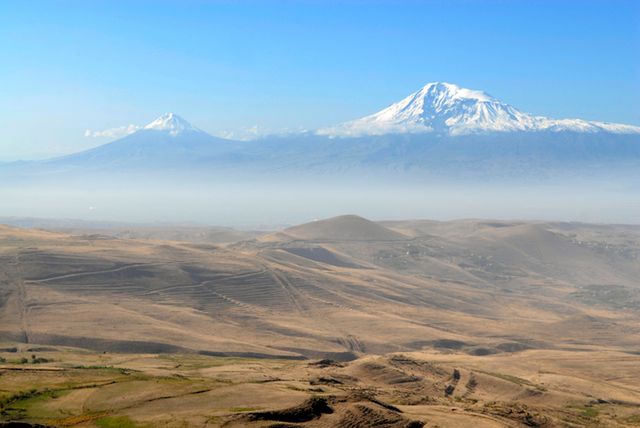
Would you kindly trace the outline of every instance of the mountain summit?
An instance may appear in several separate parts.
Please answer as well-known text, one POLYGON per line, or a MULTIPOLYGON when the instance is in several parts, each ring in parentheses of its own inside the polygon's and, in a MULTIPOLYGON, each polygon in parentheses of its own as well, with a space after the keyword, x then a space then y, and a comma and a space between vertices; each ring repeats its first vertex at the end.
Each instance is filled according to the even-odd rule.
POLYGON ((640 127, 600 122, 591 122, 578 119, 570 119, 556 120, 541 116, 536 116, 525 113, 508 104, 502 102, 482 91, 463 88, 451 83, 434 82, 426 85, 402 100, 374 114, 332 127, 319 130, 317 134, 341 137, 355 137, 367 135, 399 134, 410 133, 435 133, 455 136, 479 133, 504 132, 549 131, 631 133, 640 133, 640 127))
POLYGON ((204 131, 192 125, 186 120, 174 113, 169 112, 124 137, 103 145, 77 153, 49 160, 49 164, 54 165, 61 170, 71 167, 76 168, 98 168, 104 170, 115 168, 134 170, 149 170, 167 168, 178 168, 197 163, 203 159, 211 160, 223 153, 227 153, 237 149, 235 142, 212 136, 204 131))
POLYGON ((200 131, 200 130, 181 117, 174 113, 170 112, 164 114, 142 128, 144 129, 149 130, 168 131, 169 135, 175 136, 186 131, 200 131))

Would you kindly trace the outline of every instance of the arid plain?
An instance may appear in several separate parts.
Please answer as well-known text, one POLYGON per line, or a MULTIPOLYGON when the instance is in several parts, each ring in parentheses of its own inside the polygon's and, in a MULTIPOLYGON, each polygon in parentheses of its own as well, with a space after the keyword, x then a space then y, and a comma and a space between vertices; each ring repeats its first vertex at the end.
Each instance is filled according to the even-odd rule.
POLYGON ((0 226, 0 419, 53 426, 149 427, 212 426, 399 427, 636 426, 640 425, 640 226, 482 220, 373 222, 357 216, 342 216, 268 233, 209 228, 119 228, 57 227, 56 231, 0 226))

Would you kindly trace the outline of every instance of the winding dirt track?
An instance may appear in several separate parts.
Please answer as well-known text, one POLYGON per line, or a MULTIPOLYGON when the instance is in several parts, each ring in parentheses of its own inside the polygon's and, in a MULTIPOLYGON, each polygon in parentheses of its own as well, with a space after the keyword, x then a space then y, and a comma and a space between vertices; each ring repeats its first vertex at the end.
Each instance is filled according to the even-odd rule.
POLYGON ((44 278, 27 280, 26 282, 31 283, 43 283, 65 279, 70 279, 79 277, 96 275, 113 273, 125 271, 134 268, 141 267, 162 266, 160 265, 174 264, 174 262, 162 262, 158 263, 141 263, 131 264, 111 269, 96 271, 91 271, 68 274, 44 278))

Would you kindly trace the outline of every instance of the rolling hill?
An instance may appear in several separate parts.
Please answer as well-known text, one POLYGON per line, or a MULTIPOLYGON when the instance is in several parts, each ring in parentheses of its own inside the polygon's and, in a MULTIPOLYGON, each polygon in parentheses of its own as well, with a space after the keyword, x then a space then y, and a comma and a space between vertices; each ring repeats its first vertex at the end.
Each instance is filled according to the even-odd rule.
POLYGON ((640 247, 637 227, 508 222, 394 223, 378 224, 356 216, 344 216, 290 228, 278 233, 228 244, 176 241, 149 241, 98 235, 74 235, 3 227, 0 251, 3 262, 2 338, 33 343, 63 344, 99 349, 166 351, 176 350, 231 355, 275 355, 294 358, 318 356, 350 359, 362 354, 414 350, 453 340, 469 352, 497 352, 508 344, 538 348, 563 347, 564 337, 574 337, 573 341, 619 347, 633 346, 640 332, 636 327, 640 247), (596 330, 584 330, 587 325, 598 326, 596 330))
POLYGON ((406 239, 406 237, 399 233, 386 228, 376 223, 355 215, 345 215, 337 217, 313 222, 285 229, 283 233, 296 239, 305 240, 333 240, 356 241, 390 241, 406 239))
POLYGON ((55 426, 257 426, 291 424, 311 428, 335 426, 439 427, 472 425, 481 427, 634 426, 638 416, 640 344, 640 228, 636 226, 486 220, 374 222, 351 215, 318 221, 247 239, 238 233, 236 242, 216 243, 177 228, 172 236, 183 240, 139 239, 155 232, 143 227, 131 237, 122 236, 122 225, 102 225, 101 233, 82 233, 82 223, 66 233, 0 226, 0 420, 19 420, 55 426))

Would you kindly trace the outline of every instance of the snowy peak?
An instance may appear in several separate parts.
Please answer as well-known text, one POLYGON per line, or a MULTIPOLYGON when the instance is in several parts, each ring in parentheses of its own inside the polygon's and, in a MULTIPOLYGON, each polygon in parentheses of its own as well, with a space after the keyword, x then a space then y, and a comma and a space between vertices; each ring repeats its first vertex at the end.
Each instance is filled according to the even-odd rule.
POLYGON ((173 137, 186 131, 198 131, 200 130, 189 123, 189 122, 174 113, 170 112, 159 117, 150 123, 146 125, 143 129, 151 130, 166 131, 173 137))
POLYGON ((462 88, 454 84, 433 81, 402 100, 375 114, 329 128, 318 130, 318 134, 333 136, 350 137, 399 133, 432 133, 448 135, 462 135, 479 133, 500 132, 550 131, 640 133, 640 127, 587 121, 576 119, 555 120, 540 116, 535 116, 522 112, 510 105, 502 102, 482 91, 462 88))
POLYGON ((416 95, 435 103, 446 103, 450 104, 457 100, 474 100, 480 102, 491 102, 496 101, 494 98, 482 91, 462 88, 454 84, 443 82, 433 82, 427 84, 419 91, 411 95, 416 95))
POLYGON ((528 120, 525 116, 514 108, 495 99, 484 92, 462 88, 454 84, 436 82, 428 84, 413 94, 383 110, 354 124, 371 125, 382 130, 388 126, 420 132, 434 131, 440 133, 464 133, 465 128, 471 127, 484 130, 495 130, 499 127, 521 128, 515 122, 528 120))

